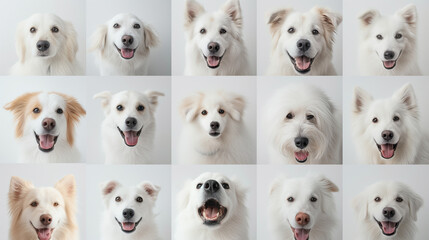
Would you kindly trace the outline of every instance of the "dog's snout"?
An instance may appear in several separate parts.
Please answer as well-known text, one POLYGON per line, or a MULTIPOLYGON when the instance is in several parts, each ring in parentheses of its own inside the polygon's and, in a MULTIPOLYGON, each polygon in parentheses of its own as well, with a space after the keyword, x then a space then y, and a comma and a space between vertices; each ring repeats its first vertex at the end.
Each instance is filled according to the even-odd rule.
POLYGON ((307 147, 309 141, 308 138, 304 137, 297 137, 296 139, 295 137, 294 143, 295 141, 295 146, 301 149, 305 149, 303 148, 307 147))
POLYGON ((128 117, 125 121, 127 127, 132 128, 134 128, 137 124, 137 119, 132 117, 128 117))
POLYGON ((218 43, 214 42, 210 42, 207 47, 210 53, 215 53, 219 51, 220 47, 220 45, 218 43))
POLYGON ((128 220, 132 218, 133 216, 134 218, 135 213, 133 209, 124 209, 123 212, 123 217, 128 220))
POLYGON ((219 122, 215 121, 212 121, 210 124, 210 128, 213 130, 218 130, 220 126, 219 122))
POLYGON ((395 211, 394 209, 389 207, 385 207, 383 210, 383 215, 387 218, 389 219, 395 216, 395 211))
POLYGON ((42 52, 43 52, 49 49, 50 45, 50 43, 49 42, 44 40, 39 40, 41 41, 38 41, 36 45, 38 50, 42 52))
POLYGON ((40 222, 45 226, 47 226, 51 224, 52 220, 52 216, 49 214, 44 214, 40 216, 40 222))
POLYGON ((309 41, 305 39, 300 39, 297 43, 297 47, 300 51, 304 52, 308 50, 309 48, 310 50, 311 45, 310 41, 309 41))
POLYGON ((304 227, 305 226, 310 222, 310 216, 308 214, 301 212, 300 212, 296 215, 295 219, 296 221, 299 225, 304 227))
POLYGON ((394 58, 395 54, 393 51, 385 51, 384 53, 384 57, 386 60, 390 60, 394 58))
POLYGON ((394 134, 392 131, 386 130, 381 133, 383 134, 381 134, 383 139, 387 141, 390 141, 392 138, 393 140, 394 134))
POLYGON ((208 193, 215 193, 219 190, 220 186, 220 184, 215 180, 209 180, 205 182, 204 186, 204 190, 208 193))
POLYGON ((46 131, 50 131, 55 128, 56 124, 55 120, 51 118, 44 118, 42 122, 42 126, 46 131))
POLYGON ((124 35, 121 40, 122 40, 123 45, 128 47, 132 44, 134 40, 132 36, 128 35, 124 35))

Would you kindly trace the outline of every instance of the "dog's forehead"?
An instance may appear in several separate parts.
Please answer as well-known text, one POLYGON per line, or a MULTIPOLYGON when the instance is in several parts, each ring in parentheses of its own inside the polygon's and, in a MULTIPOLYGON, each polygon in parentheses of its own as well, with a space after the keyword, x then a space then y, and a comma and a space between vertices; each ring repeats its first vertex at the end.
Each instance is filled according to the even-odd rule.
POLYGON ((120 196, 120 197, 125 199, 129 198, 133 198, 137 195, 143 195, 144 191, 144 190, 136 186, 124 186, 117 188, 114 192, 114 196, 112 197, 120 196))
POLYGON ((302 28, 307 29, 312 27, 315 25, 320 25, 321 23, 319 14, 314 12, 315 11, 308 11, 303 13, 301 12, 294 11, 287 17, 285 22, 284 27, 288 28, 294 26, 292 27, 299 28, 297 29, 302 28))
POLYGON ((225 100, 221 94, 211 93, 209 93, 205 95, 205 96, 202 100, 202 105, 205 107, 216 108, 222 105, 225 101, 225 100))
POLYGON ((392 99, 378 99, 373 102, 370 106, 368 111, 371 116, 374 115, 373 117, 380 117, 385 116, 390 118, 392 115, 400 111, 401 107, 401 105, 396 104, 396 101, 392 99))
POLYGON ((304 196, 311 196, 317 194, 320 190, 320 184, 312 178, 306 178, 300 178, 288 179, 284 180, 283 185, 283 192, 284 194, 304 196))
POLYGON ((122 24, 133 24, 137 23, 141 24, 142 22, 138 17, 130 13, 122 13, 115 15, 109 22, 111 25, 115 23, 122 24))
POLYGON ((215 12, 207 12, 203 14, 197 19, 196 26, 198 28, 204 27, 208 29, 216 29, 222 27, 228 27, 230 26, 232 22, 230 18, 222 11, 217 11, 215 12))
POLYGON ((144 94, 138 92, 132 91, 123 91, 113 95, 112 100, 113 103, 132 104, 141 103, 148 103, 148 99, 146 98, 144 94))
POLYGON ((381 198, 394 199, 398 196, 404 194, 407 190, 403 185, 397 182, 378 182, 380 183, 376 183, 369 188, 370 198, 377 197, 377 196, 381 198))
POLYGON ((384 38, 390 37, 393 39, 395 35, 398 31, 402 31, 404 29, 405 23, 403 19, 395 14, 396 15, 380 16, 378 17, 376 21, 375 20, 372 24, 371 23, 374 40, 376 36, 375 34, 379 34, 383 35, 384 38), (390 34, 391 35, 386 35, 386 34, 390 34))
POLYGON ((41 204, 44 203, 63 202, 63 198, 60 192, 54 188, 52 187, 42 187, 38 188, 34 188, 30 190, 26 196, 26 201, 28 202, 37 201, 41 204))
POLYGON ((40 103, 43 107, 48 109, 60 107, 65 107, 66 105, 66 103, 63 97, 57 94, 53 93, 49 93, 43 92, 45 93, 41 93, 38 95, 38 99, 40 103))

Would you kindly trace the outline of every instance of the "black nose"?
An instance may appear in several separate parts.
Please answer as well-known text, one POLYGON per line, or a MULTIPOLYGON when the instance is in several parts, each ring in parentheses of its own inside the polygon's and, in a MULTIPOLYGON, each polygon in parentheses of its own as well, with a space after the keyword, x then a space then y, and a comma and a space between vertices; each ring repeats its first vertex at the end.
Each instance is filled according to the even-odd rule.
POLYGON ((55 120, 51 118, 44 118, 42 122, 42 126, 46 131, 50 131, 55 128, 56 124, 55 120))
POLYGON ((297 47, 300 51, 304 52, 308 50, 309 48, 310 50, 311 45, 310 41, 309 41, 305 39, 300 39, 297 43, 297 47))
POLYGON ((296 139, 295 137, 294 143, 295 141, 295 146, 301 149, 303 149, 307 146, 309 141, 308 138, 304 137, 297 137, 296 139))
POLYGON ((218 43, 214 42, 210 42, 207 47, 210 53, 215 53, 219 51, 220 47, 220 45, 218 43))
POLYGON ((218 182, 214 180, 209 180, 205 182, 204 187, 205 192, 210 193, 215 193, 219 190, 220 186, 218 182))
POLYGON ((127 127, 132 128, 134 128, 137 124, 137 119, 132 117, 128 117, 125 121, 127 127))
POLYGON ((210 126, 212 130, 218 130, 220 126, 219 122, 214 121, 210 123, 210 126))
POLYGON ((384 56, 386 60, 390 60, 394 58, 395 54, 393 51, 386 51, 384 54, 384 56))
POLYGON ((47 41, 42 40, 38 41, 36 45, 38 50, 42 52, 43 52, 49 49, 50 45, 51 44, 47 41))
POLYGON ((122 37, 122 44, 123 42, 124 46, 128 46, 127 47, 131 45, 133 42, 133 37, 129 35, 125 35, 123 36, 122 37))
POLYGON ((393 208, 387 207, 383 209, 383 215, 387 218, 389 219, 395 216, 395 210, 393 208))
POLYGON ((135 214, 133 209, 124 209, 123 212, 123 217, 128 220, 132 218, 134 215, 135 214))
POLYGON ((394 137, 394 133, 392 131, 386 130, 381 133, 383 134, 381 134, 383 139, 387 141, 389 141, 394 137))

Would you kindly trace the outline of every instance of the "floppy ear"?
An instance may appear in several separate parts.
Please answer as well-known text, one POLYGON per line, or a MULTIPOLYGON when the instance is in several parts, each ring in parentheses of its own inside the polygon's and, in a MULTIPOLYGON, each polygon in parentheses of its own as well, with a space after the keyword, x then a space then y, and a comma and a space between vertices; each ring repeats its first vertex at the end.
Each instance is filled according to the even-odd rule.
POLYGON ((367 26, 371 24, 375 18, 379 17, 380 15, 380 13, 376 10, 370 10, 362 14, 359 18, 361 22, 362 26, 367 26))
POLYGON ((66 55, 69 61, 72 62, 75 60, 76 54, 78 50, 77 35, 77 34, 73 25, 73 24, 69 22, 65 22, 66 30, 65 38, 66 36, 65 51, 66 55))
POLYGON ((77 100, 77 99, 71 96, 62 93, 54 92, 54 93, 63 97, 66 103, 66 108, 64 112, 67 122, 67 140, 70 145, 73 145, 74 141, 74 130, 75 126, 79 121, 80 117, 86 115, 86 111, 84 109, 77 100))
POLYGON ((177 198, 178 208, 181 210, 185 209, 189 203, 190 199, 190 192, 191 186, 190 186, 192 182, 189 180, 187 181, 186 181, 183 187, 179 193, 178 194, 177 198))
POLYGON ((158 97, 160 96, 164 96, 164 94, 160 92, 149 90, 144 93, 148 98, 150 103, 151 110, 154 111, 157 106, 158 102, 158 97))
POLYGON ((91 44, 90 51, 92 51, 99 50, 103 55, 106 45, 106 43, 108 28, 106 24, 102 24, 104 25, 99 26, 91 37, 91 44))
POLYGON ((151 183, 151 182, 146 181, 139 184, 139 188, 140 188, 144 189, 147 194, 154 200, 152 201, 156 201, 158 195, 161 188, 158 186, 151 183))
POLYGON ((31 93, 27 93, 22 95, 15 99, 11 102, 8 103, 3 107, 7 110, 12 112, 13 113, 16 124, 15 132, 15 136, 18 138, 22 137, 25 121, 25 112, 27 105, 31 99, 35 96, 39 94, 39 92, 35 92, 31 93))
POLYGON ((394 98, 396 99, 406 107, 408 111, 412 112, 414 117, 418 117, 418 112, 417 101, 414 90, 411 84, 407 83, 394 93, 394 98))
POLYGON ((189 122, 195 119, 198 114, 198 112, 200 105, 201 100, 203 96, 203 93, 197 93, 187 97, 181 101, 181 103, 179 107, 179 111, 182 116, 185 120, 189 122))
POLYGON ((225 13, 230 17, 237 27, 241 28, 242 26, 242 16, 240 4, 239 0, 228 0, 223 6, 222 8, 225 13))
POLYGON ((322 202, 322 210, 323 212, 327 212, 327 211, 332 208, 328 205, 332 204, 332 201, 327 201, 332 198, 332 194, 328 194, 330 193, 339 191, 338 187, 330 180, 324 176, 320 175, 321 176, 317 176, 316 178, 320 183, 324 193, 325 197, 322 202))
POLYGON ((331 11, 327 9, 323 8, 315 8, 316 12, 320 14, 321 21, 324 29, 325 29, 326 33, 324 36, 329 49, 332 49, 333 44, 334 40, 334 35, 335 31, 338 26, 342 21, 342 15, 331 11))
POLYGON ((146 47, 147 48, 151 48, 157 46, 159 43, 159 39, 155 32, 154 31, 150 26, 146 25, 144 25, 144 43, 146 47))
POLYGON ((423 203, 423 200, 421 196, 414 192, 410 190, 409 195, 410 200, 409 201, 409 206, 411 218, 415 221, 417 221, 417 214, 418 210, 422 207, 423 203))
POLYGON ((417 10, 415 5, 413 4, 409 4, 407 5, 398 11, 397 11, 396 15, 397 14, 403 18, 404 18, 405 22, 412 27, 415 28, 417 23, 417 10))
POLYGON ((242 96, 236 95, 237 96, 233 96, 228 102, 227 110, 232 118, 236 121, 240 121, 242 115, 246 104, 244 99, 242 96))
POLYGON ((26 58, 26 49, 24 31, 25 33, 25 22, 23 21, 18 24, 15 35, 16 41, 15 45, 17 54, 19 59, 21 63, 24 63, 26 58))
POLYGON ((98 93, 93 96, 93 99, 101 99, 101 104, 103 108, 105 115, 108 115, 109 111, 110 111, 109 106, 112 97, 112 93, 108 91, 104 91, 99 93, 98 93))
POLYGON ((356 213, 359 220, 365 220, 368 216, 368 202, 365 191, 364 191, 354 198, 352 202, 352 205, 356 213))
POLYGON ((24 197, 28 191, 34 187, 31 183, 21 178, 14 176, 12 176, 10 181, 9 194, 8 192, 9 204, 10 210, 13 216, 16 216, 21 210, 21 201, 24 197))
POLYGON ((76 194, 76 184, 75 179, 73 175, 67 175, 56 183, 55 186, 56 189, 61 192, 63 196, 65 196, 69 199, 74 199, 76 194))
POLYGON ((294 10, 290 9, 279 9, 281 10, 277 10, 269 14, 268 21, 269 26, 270 24, 270 30, 272 35, 274 36, 281 28, 281 27, 286 19, 287 15, 294 10))
POLYGON ((194 21, 198 16, 205 12, 203 6, 194 0, 188 0, 186 1, 185 20, 185 27, 189 27, 194 21))
POLYGON ((363 89, 359 87, 355 87, 354 89, 353 98, 353 112, 357 114, 360 114, 373 99, 371 95, 363 89))

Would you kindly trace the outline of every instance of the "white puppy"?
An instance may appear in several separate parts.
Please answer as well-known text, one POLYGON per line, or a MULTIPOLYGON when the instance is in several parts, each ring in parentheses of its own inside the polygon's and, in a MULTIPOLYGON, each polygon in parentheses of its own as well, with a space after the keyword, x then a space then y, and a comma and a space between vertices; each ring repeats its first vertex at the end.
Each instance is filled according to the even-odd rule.
POLYGON ((390 181, 376 183, 368 187, 354 199, 353 204, 360 226, 358 240, 413 240, 416 229, 417 213, 423 203, 423 199, 406 185, 402 183, 390 181))
POLYGON ((90 50, 96 51, 99 66, 101 75, 148 75, 150 49, 158 45, 159 39, 151 27, 145 24, 138 18, 131 14, 118 14, 104 24, 98 27, 92 38, 92 44, 90 50))
POLYGON ((383 16, 376 10, 370 10, 364 13, 360 16, 361 30, 359 54, 361 71, 362 75, 421 75, 418 62, 417 53, 418 53, 416 41, 417 36, 416 32, 417 24, 417 10, 415 5, 409 4, 392 15, 388 16, 383 16))
POLYGON ((268 102, 264 125, 266 129, 269 140, 269 150, 272 161, 292 164, 294 163, 327 164, 325 163, 336 164, 341 163, 341 147, 342 143, 341 124, 341 114, 335 107, 325 93, 316 87, 308 85, 291 85, 277 91, 274 95, 268 102))
POLYGON ((271 219, 271 225, 276 240, 334 240, 333 234, 334 230, 338 228, 335 216, 335 205, 332 192, 338 192, 338 187, 327 178, 319 175, 310 175, 306 177, 290 179, 282 177, 274 181, 270 188, 270 192, 269 211, 271 219))
POLYGON ((290 9, 284 9, 278 10, 270 14, 268 22, 272 36, 272 43, 271 62, 268 70, 268 74, 273 75, 336 75, 332 60, 334 38, 335 32, 338 26, 342 21, 342 16, 327 9, 316 7, 305 13, 300 13, 290 9))
POLYGON ((161 188, 149 182, 143 182, 134 187, 126 187, 115 181, 112 181, 102 185, 102 194, 105 208, 101 231, 103 240, 160 240, 156 224, 154 220, 156 216, 153 211, 153 209, 160 189, 161 188))
POLYGON ((249 75, 248 68, 247 52, 243 41, 242 30, 242 15, 239 0, 228 0, 221 9, 215 12, 205 12, 204 7, 194 0, 186 0, 185 24, 186 36, 186 58, 185 75, 249 75))
POLYGON ((106 117, 101 126, 104 151, 106 156, 106 163, 120 163, 125 164, 148 163, 156 163, 152 158, 153 146, 155 131, 155 111, 158 101, 158 96, 164 96, 164 94, 156 91, 147 91, 143 93, 132 91, 124 91, 114 94, 106 91, 96 94, 93 98, 100 98, 104 112, 106 117))
POLYGON ((220 239, 225 240, 248 240, 248 233, 247 210, 245 203, 246 192, 238 182, 218 173, 203 173, 194 180, 186 182, 178 197, 178 209, 177 224, 175 236, 175 240, 216 240, 220 239))

